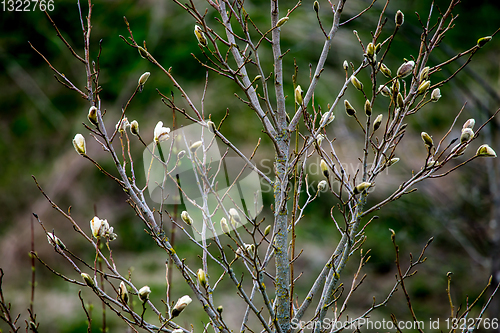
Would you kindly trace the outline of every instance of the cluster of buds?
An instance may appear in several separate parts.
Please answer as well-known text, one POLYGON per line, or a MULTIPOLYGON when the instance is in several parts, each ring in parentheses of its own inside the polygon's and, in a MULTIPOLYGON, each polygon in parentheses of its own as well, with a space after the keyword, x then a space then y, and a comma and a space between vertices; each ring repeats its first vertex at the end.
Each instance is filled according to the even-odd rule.
POLYGON ((97 239, 101 237, 103 237, 107 238, 111 241, 116 240, 117 236, 113 231, 113 227, 110 227, 106 219, 101 219, 96 216, 90 221, 91 232, 92 230, 92 235, 97 239))
POLYGON ((251 258, 253 258, 255 253, 255 244, 248 244, 244 243, 244 245, 239 247, 236 252, 236 257, 242 256, 243 255, 247 255, 251 258))

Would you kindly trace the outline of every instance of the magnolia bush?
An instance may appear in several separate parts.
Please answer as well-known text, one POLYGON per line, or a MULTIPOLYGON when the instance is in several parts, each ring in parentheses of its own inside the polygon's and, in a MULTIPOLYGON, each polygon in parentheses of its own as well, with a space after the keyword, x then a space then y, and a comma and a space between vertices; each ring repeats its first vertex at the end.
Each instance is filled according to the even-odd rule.
MULTIPOLYGON (((402 290, 407 302, 410 321, 419 323, 418 314, 413 308, 406 282, 423 262, 430 239, 416 258, 411 257, 406 269, 402 268, 395 231, 390 232, 396 258, 397 277, 388 295, 360 312, 349 313, 351 297, 366 278, 360 273, 370 256, 363 249, 370 223, 377 223, 374 213, 386 205, 413 191, 418 182, 446 176, 471 161, 485 157, 496 157, 495 150, 482 140, 481 131, 497 112, 485 124, 460 117, 461 109, 449 123, 449 130, 440 139, 422 131, 422 148, 426 153, 419 166, 386 198, 367 201, 378 190, 377 179, 400 160, 398 149, 406 134, 408 119, 441 99, 441 87, 455 77, 494 35, 480 38, 472 45, 441 63, 432 62, 430 57, 458 18, 452 13, 459 1, 451 0, 446 10, 436 13, 432 2, 427 19, 421 20, 421 39, 416 54, 391 65, 386 61, 405 19, 404 12, 388 13, 388 2, 377 10, 373 3, 353 17, 343 17, 346 0, 308 3, 297 2, 290 9, 274 0, 269 1, 270 16, 266 24, 259 26, 251 17, 257 14, 245 9, 246 1, 206 0, 206 5, 174 1, 192 21, 194 36, 187 43, 198 44, 203 60, 195 56, 201 68, 233 82, 240 89, 236 95, 247 113, 254 112, 260 121, 264 139, 274 150, 272 173, 265 172, 254 159, 261 142, 256 141, 253 153, 248 154, 234 144, 221 125, 230 112, 221 120, 212 119, 204 106, 208 83, 208 74, 200 100, 193 100, 171 72, 156 60, 154 52, 148 51, 147 41, 140 43, 134 38, 133 27, 126 19, 123 28, 128 30, 127 37, 120 36, 133 52, 156 67, 155 73, 146 72, 138 78, 136 88, 119 114, 106 110, 101 95, 99 59, 90 59, 90 42, 92 6, 89 0, 87 17, 80 16, 84 37, 84 55, 80 56, 57 30, 58 35, 73 55, 84 65, 86 85, 80 88, 43 57, 61 83, 89 102, 88 121, 74 137, 73 145, 77 153, 90 162, 127 194, 132 214, 167 258, 166 291, 162 298, 166 311, 151 300, 152 288, 137 283, 129 272, 118 269, 112 251, 114 239, 122 237, 114 222, 104 216, 91 214, 86 221, 75 220, 71 214, 58 206, 34 179, 41 192, 53 207, 71 223, 74 229, 96 251, 93 262, 80 258, 70 244, 64 244, 58 230, 46 230, 43 221, 35 214, 51 246, 78 274, 65 275, 50 267, 33 251, 32 256, 65 281, 88 289, 132 331, 171 332, 213 331, 218 332, 244 331, 278 333, 299 332, 304 329, 317 332, 365 329, 366 320, 389 302, 397 290, 402 290), (327 195, 332 227, 321 231, 333 240, 331 247, 322 249, 330 255, 313 281, 300 280, 294 265, 303 251, 296 246, 296 226, 310 219, 308 208, 321 195, 327 195), (338 68, 345 76, 339 90, 323 99, 330 100, 326 106, 315 101, 315 91, 325 75, 325 65, 337 33, 348 23, 363 17, 367 11, 378 11, 379 20, 369 38, 363 38, 355 31, 361 61, 346 59, 338 68), (281 31, 285 25, 300 19, 300 11, 315 11, 318 33, 325 40, 316 61, 310 66, 308 82, 298 80, 299 65, 289 68, 283 62, 289 52, 282 49, 281 31), (128 107, 136 95, 146 89, 150 75, 165 75, 179 92, 168 95, 157 90, 168 110, 152 131, 144 131, 137 120, 129 121, 128 107), (357 154, 360 166, 351 171, 337 151, 344 143, 335 141, 336 117, 345 111, 364 144, 357 154), (240 317, 228 319, 218 300, 224 294, 237 294, 233 301, 245 304, 240 317), (165 225, 177 228, 198 250, 197 255, 179 252, 165 225), (117 170, 107 170, 88 152, 88 141, 101 146, 117 170), (263 187, 273 191, 272 223, 262 223, 263 187), (206 314, 202 327, 182 313, 192 302, 202 303, 198 309, 206 314), (179 295, 172 289, 172 272, 175 268, 189 288, 189 294, 179 295), (358 259, 350 286, 339 283, 352 256, 358 259), (435 80, 439 71, 462 58, 468 59, 447 77, 435 80), (307 166, 312 163, 319 165, 321 180, 308 175, 307 166), (175 114, 184 116, 191 124, 179 127, 174 122, 175 114), (144 146, 143 156, 136 156, 129 148, 137 143, 144 146), (349 90, 364 101, 348 100, 345 92, 349 90), (136 172, 145 172, 145 182, 139 181, 136 172), (461 137, 454 139, 450 135, 458 127, 461 137), (480 140, 479 149, 468 148, 480 140), (144 170, 136 162, 142 158, 144 170), (333 326, 324 327, 327 318, 333 326), (331 23, 320 20, 329 16, 331 23), (206 19, 215 15, 215 22, 206 19)), ((467 318, 476 301, 454 310, 448 281, 451 315, 456 320, 467 318)), ((19 325, 2 296, 2 317, 13 331, 18 331, 19 325)), ((39 331, 36 315, 31 310, 26 329, 39 331)), ((91 332, 91 315, 80 295, 91 332)), ((396 327, 399 319, 393 316, 384 320, 396 327)), ((484 313, 489 300, 479 311, 479 320, 484 313)), ((479 327, 481 322, 475 321, 471 328, 479 327)))

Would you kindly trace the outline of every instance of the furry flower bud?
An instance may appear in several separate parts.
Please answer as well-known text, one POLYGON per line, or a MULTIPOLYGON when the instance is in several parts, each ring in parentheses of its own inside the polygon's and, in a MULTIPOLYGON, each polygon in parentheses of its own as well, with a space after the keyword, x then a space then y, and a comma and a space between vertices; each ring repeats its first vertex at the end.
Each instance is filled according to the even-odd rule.
POLYGON ((270 233, 271 229, 271 225, 268 225, 265 230, 264 232, 264 236, 268 236, 270 233))
POLYGON ((202 286, 205 288, 206 288, 207 284, 207 278, 206 274, 204 270, 200 268, 197 272, 197 277, 200 284, 202 286))
POLYGON ((433 141, 431 137, 428 133, 424 132, 422 132, 421 135, 421 137, 425 145, 429 148, 433 147, 433 141))
POLYGON ((400 10, 398 10, 395 16, 395 23, 397 27, 401 26, 404 22, 404 15, 402 11, 400 10))
POLYGON ((150 72, 144 72, 140 77, 138 81, 139 90, 141 93, 143 89, 145 84, 148 79, 150 75, 150 72))
POLYGON ((397 161, 398 163, 400 159, 396 157, 395 157, 391 159, 387 162, 387 167, 389 167, 397 163, 397 161))
POLYGON ((85 138, 80 134, 76 134, 73 140, 73 145, 77 153, 81 155, 85 155, 86 153, 86 145, 85 138))
POLYGON ((363 85, 353 74, 350 79, 351 82, 356 89, 361 91, 363 89, 363 85))
POLYGON ((169 139, 170 128, 166 127, 163 127, 163 122, 161 121, 159 121, 155 127, 154 132, 154 141, 157 143, 164 141, 169 139))
POLYGON ((81 273, 81 276, 88 286, 92 287, 92 288, 94 287, 94 283, 90 275, 86 273, 81 273))
POLYGON ((188 295, 182 296, 184 297, 179 298, 172 310, 171 317, 173 318, 178 316, 192 301, 192 300, 188 295))
POLYGON ((423 82, 423 81, 428 79, 429 75, 429 69, 431 69, 427 66, 421 70, 421 71, 419 75, 419 82, 423 82))
POLYGON ((474 133, 472 129, 467 127, 468 128, 464 128, 461 133, 460 140, 461 143, 468 142, 474 135, 474 133))
POLYGON ((419 86, 417 90, 417 94, 423 94, 429 89, 430 85, 430 81, 428 80, 424 81, 419 85, 419 86))
POLYGON ((204 46, 202 47, 207 47, 207 40, 203 31, 198 25, 195 25, 194 32, 195 35, 200 45, 204 46))
POLYGON ((138 51, 141 57, 145 59, 149 58, 148 57, 148 53, 143 47, 139 46, 138 47, 138 51))
POLYGON ((327 163, 322 159, 320 163, 320 167, 323 174, 326 178, 329 178, 329 169, 327 163))
POLYGON ((224 233, 228 234, 230 233, 230 229, 227 222, 226 218, 222 217, 220 221, 221 228, 224 233))
POLYGON ((497 157, 496 153, 489 145, 485 144, 483 144, 477 149, 476 156, 489 157, 497 157))
POLYGON ((356 112, 354 108, 352 106, 348 100, 344 100, 345 108, 345 110, 348 116, 354 116, 356 112))
POLYGON ((380 70, 384 76, 388 77, 386 78, 391 78, 392 76, 392 72, 384 63, 380 63, 380 70))
POLYGON ((472 119, 468 119, 465 123, 464 122, 463 129, 468 128, 473 129, 473 128, 475 124, 475 119, 471 118, 472 119))
POLYGON ((279 20, 278 21, 276 25, 276 27, 280 27, 286 23, 289 19, 289 17, 284 17, 279 20))
POLYGON ((294 92, 295 102, 297 104, 300 106, 302 105, 303 99, 303 91, 300 85, 297 85, 294 92))
POLYGON ((492 39, 492 36, 488 36, 480 38, 479 38, 477 42, 477 46, 480 48, 481 48, 492 39))
POLYGON ((367 182, 363 182, 359 184, 354 188, 354 194, 358 194, 364 191, 369 188, 372 184, 372 183, 367 182))
POLYGON ((197 141, 195 142, 189 147, 190 151, 194 153, 202 144, 202 141, 197 141))
POLYGON ((130 124, 130 132, 134 135, 139 135, 139 125, 137 120, 133 120, 130 124))
POLYGON ((192 225, 193 221, 191 217, 190 216, 187 211, 183 211, 181 214, 181 219, 188 225, 192 225))
POLYGON ((326 180, 323 180, 319 182, 317 187, 318 191, 322 192, 323 191, 327 188, 328 184, 326 180))
POLYGON ((411 74, 415 65, 415 62, 413 61, 408 61, 404 63, 398 68, 397 75, 398 77, 403 78, 404 78, 411 74))
POLYGON ((372 108, 371 104, 369 100, 367 100, 365 101, 364 110, 366 115, 369 116, 372 114, 372 108))
POLYGON ((316 13, 318 13, 320 8, 319 2, 316 0, 315 0, 313 4, 313 8, 316 13))
MULTIPOLYGON (((335 119, 335 115, 333 115, 333 111, 330 115, 330 116, 324 125, 325 127, 329 124, 335 119)), ((321 118, 320 123, 321 124, 326 120, 328 112, 324 114, 323 114, 321 118)))
POLYGON ((88 113, 88 118, 91 123, 97 126, 98 125, 97 116, 97 108, 95 106, 91 106, 88 113))
POLYGON ((380 126, 382 122, 383 115, 381 114, 379 114, 376 118, 373 124, 373 131, 376 131, 380 126))
POLYGON ((404 104, 404 99, 401 93, 402 92, 398 92, 396 102, 397 100, 397 104, 396 104, 398 108, 402 108, 404 104))
POLYGON ((229 208, 229 213, 231 220, 232 223, 237 224, 235 223, 242 224, 240 216, 238 212, 235 208, 231 208, 230 210, 229 208))
POLYGON ((343 68, 346 72, 347 71, 349 67, 348 64, 347 60, 344 60, 343 63, 343 68))
POLYGON ((391 92, 390 88, 385 85, 380 85, 378 89, 378 91, 381 95, 385 97, 389 97, 391 96, 391 92))
POLYGON ((128 303, 129 296, 127 288, 124 282, 122 280, 119 287, 119 296, 123 303, 126 304, 128 303))
POLYGON ((433 102, 437 102, 441 97, 441 93, 439 88, 435 88, 435 90, 434 88, 431 94, 431 101, 433 102))
POLYGON ((151 291, 150 287, 146 285, 139 289, 138 294, 139 297, 142 302, 146 302, 149 298, 151 291))
POLYGON ((367 46, 366 49, 366 55, 368 59, 372 62, 374 61, 375 57, 375 48, 374 44, 370 42, 367 46))

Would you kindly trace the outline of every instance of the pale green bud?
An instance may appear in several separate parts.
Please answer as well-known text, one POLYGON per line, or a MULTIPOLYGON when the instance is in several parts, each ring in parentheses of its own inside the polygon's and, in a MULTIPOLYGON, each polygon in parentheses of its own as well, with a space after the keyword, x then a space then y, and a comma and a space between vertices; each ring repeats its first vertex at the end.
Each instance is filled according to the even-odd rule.
POLYGON ((221 228, 224 233, 228 234, 230 233, 230 229, 227 222, 226 218, 222 217, 220 221, 221 228))
POLYGON ((81 276, 88 286, 92 287, 93 288, 94 286, 94 282, 89 274, 85 273, 81 273, 81 276))
POLYGON ((376 118, 373 125, 373 131, 376 131, 380 126, 382 122, 383 115, 381 114, 379 114, 376 118))
POLYGON ((188 212, 187 211, 183 211, 181 214, 181 219, 188 225, 192 225, 193 221, 188 212))
POLYGON ((197 277, 200 284, 203 288, 206 288, 207 284, 207 278, 206 274, 204 270, 200 268, 197 272, 197 277))
POLYGON ((392 78, 392 71, 383 63, 381 63, 380 66, 380 70, 384 76, 386 76, 388 78, 392 78))
POLYGON ((496 153, 489 145, 485 144, 482 144, 477 150, 476 154, 477 156, 488 157, 497 157, 496 153))
POLYGON ((268 225, 265 230, 264 232, 264 236, 268 236, 270 233, 271 229, 271 225, 268 225))
POLYGON ((190 151, 194 153, 202 144, 202 141, 197 141, 194 143, 189 147, 190 151))
POLYGON ((348 70, 349 66, 347 60, 344 60, 343 63, 343 68, 346 72, 348 70))
POLYGON ((150 75, 150 72, 144 72, 140 77, 138 81, 139 88, 139 92, 140 91, 142 92, 144 85, 148 79, 150 75))
POLYGON ((402 95, 401 92, 398 92, 396 102, 397 100, 397 106, 398 108, 402 108, 404 104, 404 100, 402 95))
POLYGON ((345 110, 348 116, 354 116, 356 112, 354 108, 352 106, 348 100, 345 100, 344 102, 345 106, 345 110))
POLYGON ((198 25, 195 25, 194 33, 200 45, 204 46, 202 47, 207 47, 208 43, 207 44, 207 40, 203 31, 198 25))
POLYGON ((354 194, 358 194, 364 191, 369 188, 372 184, 368 182, 363 182, 359 184, 354 188, 354 194))
POLYGON ((429 75, 429 69, 431 69, 427 66, 421 70, 421 71, 419 75, 419 82, 423 82, 423 81, 428 79, 429 75))
POLYGON ((303 93, 302 89, 300 85, 297 85, 294 92, 295 102, 297 104, 300 106, 302 105, 303 99, 303 93))
POLYGON ((481 48, 492 39, 492 36, 488 36, 480 38, 479 38, 477 42, 477 46, 480 48, 481 48))
POLYGON ((53 246, 57 245, 63 250, 67 249, 66 248, 63 242, 56 236, 52 233, 47 233, 47 239, 50 245, 51 244, 53 246))
POLYGON ((242 222, 240 216, 238 212, 235 208, 231 208, 230 210, 229 208, 229 213, 231 220, 231 222, 237 224, 235 223, 242 224, 242 222))
POLYGON ((351 82, 356 89, 361 91, 363 89, 363 85, 353 74, 350 79, 351 82))
POLYGON ((171 318, 172 317, 173 318, 178 316, 192 301, 192 300, 188 295, 182 296, 184 297, 179 298, 172 310, 171 318))
POLYGON ((429 148, 433 147, 433 141, 431 137, 428 133, 424 132, 422 132, 421 135, 422 140, 423 140, 425 145, 429 148))
POLYGON ((424 81, 419 85, 419 86, 417 90, 417 94, 423 94, 429 89, 430 85, 430 81, 428 80, 424 81))
POLYGON ((286 23, 289 19, 289 17, 284 17, 282 18, 277 22, 276 27, 280 27, 286 23))
POLYGON ((364 110, 366 115, 369 116, 372 114, 372 108, 371 104, 369 100, 367 100, 365 101, 364 110))
POLYGON ((329 176, 329 170, 328 166, 324 160, 322 159, 321 158, 320 167, 322 172, 325 177, 328 178, 329 176))
POLYGON ((387 162, 387 167, 389 167, 397 163, 397 161, 398 163, 400 159, 396 157, 395 157, 391 159, 387 162))

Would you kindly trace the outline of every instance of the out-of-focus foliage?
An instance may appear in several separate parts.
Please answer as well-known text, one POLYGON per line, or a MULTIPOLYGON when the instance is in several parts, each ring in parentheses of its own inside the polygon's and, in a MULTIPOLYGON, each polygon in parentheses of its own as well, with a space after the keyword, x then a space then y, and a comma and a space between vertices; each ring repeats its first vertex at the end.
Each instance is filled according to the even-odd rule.
MULTIPOLYGON (((30 212, 38 213, 48 229, 57 228, 60 237, 76 251, 84 249, 67 222, 52 211, 35 187, 31 175, 35 175, 48 194, 62 207, 72 206, 73 217, 85 228, 96 211, 110 221, 119 235, 113 250, 123 270, 134 264, 133 275, 151 286, 153 299, 159 300, 164 289, 164 258, 152 244, 118 187, 87 162, 75 154, 71 142, 75 133, 82 132, 89 104, 57 82, 47 64, 29 47, 29 40, 54 66, 83 88, 85 76, 83 65, 73 57, 58 37, 46 16, 40 11, 27 12, 0 12, 0 100, 2 108, 0 122, 0 265, 6 272, 7 295, 18 312, 24 312, 28 301, 30 212)), ((480 160, 439 182, 421 184, 418 191, 387 207, 369 228, 365 249, 371 248, 372 258, 366 268, 371 280, 356 297, 357 305, 370 305, 374 294, 383 298, 394 278, 394 253, 387 228, 396 230, 403 254, 418 253, 427 239, 434 235, 435 241, 427 253, 429 260, 409 284, 422 318, 447 315, 446 272, 454 272, 454 297, 462 304, 466 294, 476 296, 489 275, 489 258, 491 254, 489 212, 491 205, 485 161, 480 160)), ((117 37, 128 34, 122 17, 127 16, 137 41, 146 40, 150 52, 179 79, 196 103, 200 101, 206 73, 190 54, 203 59, 193 33, 194 21, 171 1, 95 1, 92 14, 91 58, 96 60, 99 52, 103 104, 109 118, 118 120, 120 109, 135 88, 139 76, 147 70, 152 73, 143 92, 135 98, 127 113, 129 120, 138 119, 143 137, 151 139, 153 127, 159 119, 171 125, 173 113, 163 105, 155 89, 165 94, 178 93, 166 77, 117 37)), ((460 73, 451 84, 441 89, 444 98, 420 112, 411 121, 405 144, 406 153, 385 178, 387 183, 377 185, 389 194, 397 182, 420 166, 426 153, 417 134, 424 130, 438 137, 445 133, 459 109, 468 102, 459 124, 472 116, 481 124, 500 103, 486 94, 475 74, 495 91, 499 91, 500 44, 497 37, 476 55, 467 72, 460 73)), ((62 332, 85 332, 84 314, 78 304, 75 286, 69 286, 38 265, 35 305, 42 327, 62 332)), ((293 102, 292 74, 294 57, 299 67, 298 83, 306 86, 309 79, 309 63, 315 63, 323 38, 310 3, 305 1, 283 28, 283 50, 291 49, 284 59, 290 110, 293 102)), ((229 108, 229 117, 223 125, 223 133, 250 153, 257 138, 262 136, 260 123, 254 114, 234 97, 235 85, 210 73, 205 108, 218 123, 229 108)), ((316 100, 324 109, 343 82, 342 60, 361 62, 361 49, 352 31, 357 30, 365 43, 378 19, 378 2, 374 8, 359 19, 342 27, 335 42, 316 94, 316 100)), ((492 1, 466 2, 456 7, 460 15, 455 27, 443 42, 437 57, 430 59, 431 64, 438 64, 454 53, 470 49, 479 37, 492 34, 498 27, 499 3, 492 1)), ((326 258, 321 249, 332 244, 331 237, 338 237, 326 208, 332 198, 325 196, 310 206, 306 220, 296 232, 302 236, 297 247, 309 250, 309 257, 298 259, 296 270, 305 272, 301 279, 309 281, 317 274, 326 258)), ((405 23, 386 62, 394 72, 406 57, 417 54, 419 23, 415 11, 426 17, 430 6, 428 1, 395 1, 388 6, 393 14, 400 8, 405 14, 405 23)), ((78 54, 82 55, 82 31, 75 1, 56 1, 51 17, 78 54)), ((348 130, 355 127, 339 108, 336 121, 328 128, 337 139, 341 154, 348 156, 353 147, 359 147, 359 138, 348 130)), ((70 267, 60 267, 40 228, 35 225, 36 251, 58 269, 74 274, 70 267)), ((256 22, 269 25, 267 1, 247 1, 245 8, 256 22)), ((257 155, 262 165, 272 170, 269 142, 264 141, 257 155)), ((103 166, 113 167, 96 143, 91 141, 89 148, 103 166)), ((400 295, 385 311, 403 316, 404 298, 400 295)), ((347 1, 346 19, 368 4, 363 1, 347 1)), ((227 310, 234 295, 219 295, 227 310)), ((360 109, 363 102, 348 93, 347 97, 360 109)), ((134 142, 132 154, 142 155, 142 147, 134 142)), ((322 9, 321 19, 329 23, 332 15, 322 9)), ((207 15, 210 25, 217 25, 210 7, 207 15)), ((189 247, 185 238, 179 237, 176 246, 189 247)), ((119 331, 124 327, 111 321, 111 330, 119 331)), ((448 2, 436 0, 435 11, 448 2)), ((273 195, 269 193, 264 196, 268 207, 273 195)), ((96 303, 93 311, 98 318, 100 305, 96 303)), ((192 307, 188 313, 195 315, 200 309, 192 307)), ((281 5, 293 7, 293 1, 285 1, 281 5)), ((176 293, 188 292, 183 285, 176 293)), ((457 69, 457 64, 449 67, 450 73, 457 69)), ((272 72, 271 64, 266 62, 267 71, 272 72)), ((187 123, 178 117, 178 125, 187 123)), ((367 80, 367 73, 358 77, 367 80)))

